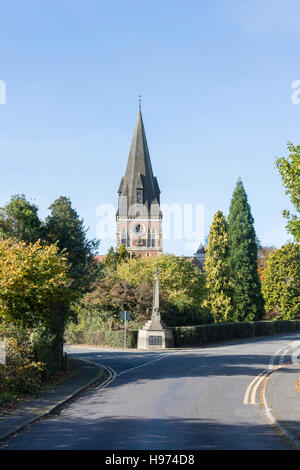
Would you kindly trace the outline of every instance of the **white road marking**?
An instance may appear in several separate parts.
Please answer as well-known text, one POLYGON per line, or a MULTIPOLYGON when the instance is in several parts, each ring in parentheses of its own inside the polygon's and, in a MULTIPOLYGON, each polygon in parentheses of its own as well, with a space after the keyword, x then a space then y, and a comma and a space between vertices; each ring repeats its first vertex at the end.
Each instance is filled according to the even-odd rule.
POLYGON ((289 347, 287 350, 286 348, 285 352, 284 350, 280 358, 279 363, 281 365, 283 364, 285 356, 286 356, 290 349, 289 347))
POLYGON ((273 356, 271 358, 269 364, 268 369, 273 369, 274 363, 276 359, 279 355, 287 346, 286 345, 277 350, 273 356))
POLYGON ((100 366, 108 372, 108 377, 106 380, 96 387, 94 388, 96 389, 100 389, 104 388, 114 381, 116 379, 117 375, 117 374, 113 369, 108 366, 102 365, 104 364, 99 364, 100 366))
POLYGON ((166 357, 168 357, 172 354, 164 354, 166 355, 162 355, 158 358, 153 360, 154 361, 147 362, 137 366, 131 368, 120 372, 116 375, 119 376, 126 373, 142 367, 144 367, 148 365, 153 364, 153 363, 161 360, 165 358, 166 357))
POLYGON ((299 362, 298 356, 300 355, 300 348, 299 348, 295 350, 292 355, 292 362, 295 363, 299 362))

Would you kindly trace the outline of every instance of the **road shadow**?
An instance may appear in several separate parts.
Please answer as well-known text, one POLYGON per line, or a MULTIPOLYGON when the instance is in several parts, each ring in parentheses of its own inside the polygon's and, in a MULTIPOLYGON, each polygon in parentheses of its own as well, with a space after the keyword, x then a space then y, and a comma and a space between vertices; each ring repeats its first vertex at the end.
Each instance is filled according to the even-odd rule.
POLYGON ((208 420, 180 419, 169 418, 163 419, 111 416, 107 416, 101 419, 80 418, 69 416, 65 419, 62 415, 58 420, 46 420, 24 431, 15 438, 8 442, 4 449, 33 450, 97 450, 101 449, 108 450, 172 450, 176 449, 205 450, 290 450, 289 446, 280 436, 276 434, 272 426, 264 425, 255 426, 244 424, 228 425, 208 420))

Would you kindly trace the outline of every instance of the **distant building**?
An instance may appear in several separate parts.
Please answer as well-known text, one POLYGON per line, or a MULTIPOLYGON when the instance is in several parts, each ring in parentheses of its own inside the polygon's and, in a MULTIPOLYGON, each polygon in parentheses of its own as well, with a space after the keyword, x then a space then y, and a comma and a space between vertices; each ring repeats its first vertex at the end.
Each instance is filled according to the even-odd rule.
POLYGON ((122 243, 124 244, 129 253, 144 257, 149 256, 159 256, 162 252, 162 214, 160 208, 160 191, 157 179, 153 174, 152 168, 140 106, 139 107, 138 114, 134 133, 129 154, 125 175, 121 180, 118 192, 119 196, 118 203, 118 209, 116 215, 117 226, 116 239, 116 249, 118 250, 122 243))
POLYGON ((94 255, 94 258, 97 262, 102 263, 104 260, 106 256, 107 255, 94 255))
POLYGON ((195 262, 199 268, 203 270, 204 269, 205 259, 205 248, 202 243, 201 243, 198 249, 194 255, 194 258, 195 262))

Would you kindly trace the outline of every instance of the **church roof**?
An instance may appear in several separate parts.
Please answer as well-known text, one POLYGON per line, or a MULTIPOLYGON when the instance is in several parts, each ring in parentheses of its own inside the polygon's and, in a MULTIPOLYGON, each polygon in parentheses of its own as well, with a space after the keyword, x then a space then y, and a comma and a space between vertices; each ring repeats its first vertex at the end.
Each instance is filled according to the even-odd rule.
POLYGON ((156 177, 154 177, 150 158, 141 110, 139 106, 137 119, 129 154, 125 176, 122 178, 118 192, 120 196, 127 196, 128 207, 137 204, 137 189, 143 190, 143 202, 149 212, 152 204, 160 204, 160 191, 156 177))
POLYGON ((198 249, 199 250, 197 250, 195 255, 205 254, 206 250, 205 252, 205 248, 201 242, 200 245, 198 249))

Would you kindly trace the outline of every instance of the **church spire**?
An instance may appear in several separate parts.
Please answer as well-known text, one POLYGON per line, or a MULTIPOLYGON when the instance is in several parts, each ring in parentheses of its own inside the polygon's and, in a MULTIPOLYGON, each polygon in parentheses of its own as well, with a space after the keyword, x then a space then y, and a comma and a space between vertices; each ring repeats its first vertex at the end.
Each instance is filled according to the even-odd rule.
POLYGON ((130 253, 139 256, 159 256, 162 252, 162 214, 160 210, 160 192, 157 180, 153 173, 150 157, 141 110, 141 101, 139 96, 138 114, 130 149, 125 175, 122 179, 118 190, 119 196, 118 210, 116 216, 117 227, 116 238, 116 244, 117 250, 123 244, 130 253))
POLYGON ((154 178, 150 157, 142 115, 140 101, 139 101, 138 114, 129 154, 125 175, 121 181, 120 187, 118 192, 122 196, 127 196, 128 207, 141 203, 144 204, 149 212, 151 208, 151 204, 159 204, 160 192, 156 177, 154 178))

